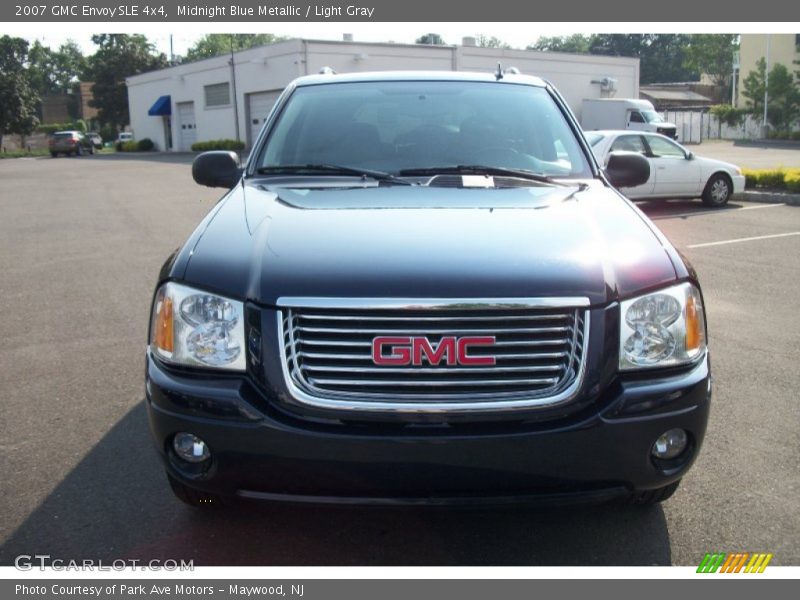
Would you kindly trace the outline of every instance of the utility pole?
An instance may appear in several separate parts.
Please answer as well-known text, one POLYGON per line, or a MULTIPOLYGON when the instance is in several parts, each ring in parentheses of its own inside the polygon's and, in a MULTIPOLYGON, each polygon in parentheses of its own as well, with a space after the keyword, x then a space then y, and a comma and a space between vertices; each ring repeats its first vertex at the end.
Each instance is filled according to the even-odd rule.
POLYGON ((765 80, 763 122, 763 135, 766 139, 768 131, 768 100, 769 96, 768 91, 770 64, 770 47, 771 35, 766 33, 766 53, 765 80))
POLYGON ((236 142, 240 141, 239 115, 238 108, 238 100, 236 86, 236 79, 233 44, 233 34, 229 34, 230 48, 230 58, 229 62, 231 69, 231 78, 232 84, 233 102, 235 125, 235 130, 236 142))
POLYGON ((173 41, 173 34, 169 34, 170 55, 170 66, 174 66, 175 62, 174 58, 173 41))

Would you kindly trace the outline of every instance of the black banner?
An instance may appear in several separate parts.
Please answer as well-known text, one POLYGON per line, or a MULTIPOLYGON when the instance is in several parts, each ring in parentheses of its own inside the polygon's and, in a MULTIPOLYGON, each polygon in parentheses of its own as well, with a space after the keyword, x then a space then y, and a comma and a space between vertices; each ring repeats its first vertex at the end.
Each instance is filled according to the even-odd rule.
POLYGON ((348 2, 295 2, 283 0, 152 0, 98 0, 79 2, 60 0, 19 0, 0 4, 0 21, 35 22, 298 22, 374 21, 387 22, 425 21, 430 22, 520 22, 635 22, 768 22, 783 23, 800 20, 800 3, 781 0, 761 0, 757 5, 739 0, 722 3, 715 0, 672 0, 668 3, 656 4, 639 0, 613 0, 606 2, 588 2, 580 4, 559 2, 520 2, 516 0, 495 0, 491 3, 456 0, 433 2, 426 0, 352 0, 348 2))

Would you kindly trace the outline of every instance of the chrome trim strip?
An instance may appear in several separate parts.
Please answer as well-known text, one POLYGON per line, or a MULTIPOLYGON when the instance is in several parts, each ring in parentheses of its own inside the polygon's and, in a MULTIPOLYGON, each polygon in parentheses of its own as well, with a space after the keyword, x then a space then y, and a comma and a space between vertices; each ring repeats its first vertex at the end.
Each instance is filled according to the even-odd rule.
MULTIPOLYGON (((427 334, 477 335, 489 333, 560 333, 570 331, 570 327, 561 326, 557 327, 519 328, 504 328, 496 329, 486 328, 474 329, 463 328, 429 329, 422 327, 417 328, 418 331, 423 331, 427 334)), ((416 330, 411 328, 401 329, 383 328, 361 329, 334 328, 328 327, 310 327, 298 325, 295 330, 312 333, 350 334, 400 335, 407 334, 416 330)))
MULTIPOLYGON (((284 313, 280 310, 276 310, 278 340, 280 341, 281 368, 287 388, 292 398, 300 404, 318 409, 342 412, 425 414, 490 413, 517 411, 548 407, 567 403, 576 397, 583 383, 586 369, 588 337, 590 326, 590 314, 588 310, 583 311, 582 351, 577 365, 578 371, 569 386, 553 396, 529 398, 524 395, 503 400, 492 400, 499 394, 471 394, 473 401, 445 400, 453 395, 421 397, 417 395, 407 396, 418 400, 404 400, 402 395, 394 394, 386 399, 359 400, 364 394, 340 392, 332 394, 326 390, 309 390, 320 394, 315 395, 300 388, 293 375, 289 371, 287 349, 291 354, 293 369, 301 382, 303 377, 297 372, 296 344, 291 326, 287 331, 284 325, 284 313), (287 334, 289 343, 287 348, 287 334)), ((313 300, 325 303, 337 299, 310 299, 282 298, 278 305, 291 306, 280 302, 309 301, 313 300)), ((571 298, 567 302, 580 301, 580 306, 589 306, 588 298, 571 298)), ((404 300, 386 300, 404 306, 419 306, 404 300)), ((578 327, 574 331, 573 354, 577 353, 578 327)), ((354 304, 334 306, 326 303, 324 307, 353 308, 354 304)), ((480 301, 473 299, 467 302, 475 305, 480 301)), ((559 308, 572 308, 576 304, 570 304, 559 308)), ((449 304, 449 308, 464 308, 463 304, 454 307, 449 304)), ((435 305, 431 308, 441 308, 445 305, 435 305)), ((510 308, 499 304, 496 308, 510 308)), ((380 308, 392 307, 384 304, 380 308)), ((374 305, 364 308, 378 308, 374 305)), ((512 299, 516 302, 524 299, 512 299)), ((547 308, 556 308, 548 304, 547 308)), ((353 299, 343 299, 347 302, 353 299)))
POLYGON ((277 307, 296 308, 362 309, 395 309, 404 310, 427 309, 475 310, 553 308, 575 308, 588 307, 590 303, 589 298, 583 297, 502 298, 429 298, 425 299, 403 298, 337 298, 315 297, 279 297, 276 303, 277 307))

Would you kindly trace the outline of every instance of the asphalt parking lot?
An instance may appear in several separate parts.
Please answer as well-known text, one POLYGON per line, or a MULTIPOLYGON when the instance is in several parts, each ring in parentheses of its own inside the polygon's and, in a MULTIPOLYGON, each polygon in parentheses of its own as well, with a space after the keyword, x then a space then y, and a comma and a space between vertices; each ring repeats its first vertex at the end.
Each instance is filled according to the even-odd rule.
POLYGON ((698 201, 651 202, 640 205, 699 270, 707 304, 715 388, 711 420, 703 452, 675 496, 662 506, 642 509, 605 506, 564 509, 440 510, 416 511, 266 507, 206 513, 183 507, 170 493, 150 441, 143 402, 143 359, 152 287, 163 259, 186 237, 220 194, 192 184, 187 157, 144 158, 99 156, 76 159, 0 160, 0 396, 3 406, 0 418, 0 564, 11 564, 18 554, 45 554, 64 559, 194 559, 196 565, 693 565, 708 551, 774 552, 773 564, 800 564, 800 413, 797 402, 800 336, 798 261, 800 254, 800 207, 737 202, 722 210, 708 210, 698 201))

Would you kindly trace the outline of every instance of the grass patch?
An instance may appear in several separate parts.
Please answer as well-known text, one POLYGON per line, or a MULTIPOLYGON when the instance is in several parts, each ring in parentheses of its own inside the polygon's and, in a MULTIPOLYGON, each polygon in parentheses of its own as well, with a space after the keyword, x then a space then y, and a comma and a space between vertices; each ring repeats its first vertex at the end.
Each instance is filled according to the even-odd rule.
POLYGON ((0 159, 11 158, 37 157, 49 155, 49 149, 35 149, 30 151, 25 150, 21 150, 4 152, 0 152, 0 159))

